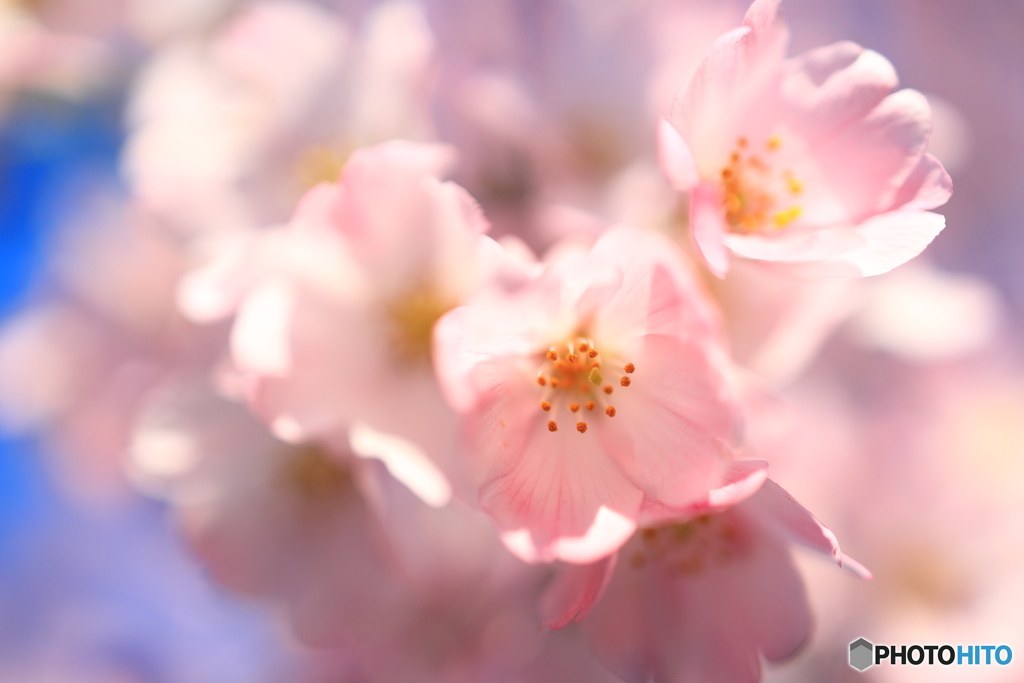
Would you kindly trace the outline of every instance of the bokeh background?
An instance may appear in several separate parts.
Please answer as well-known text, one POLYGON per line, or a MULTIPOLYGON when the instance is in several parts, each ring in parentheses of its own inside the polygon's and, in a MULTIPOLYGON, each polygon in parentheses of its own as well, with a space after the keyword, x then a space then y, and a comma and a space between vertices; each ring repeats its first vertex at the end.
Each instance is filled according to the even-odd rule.
MULTIPOLYGON (((892 669, 855 673, 845 665, 847 642, 862 635, 875 642, 1009 644, 1024 662, 1024 495, 1024 3, 1016 0, 783 0, 793 52, 850 39, 889 57, 905 85, 925 92, 935 109, 936 135, 932 148, 954 178, 954 197, 942 210, 948 226, 921 258, 864 291, 858 312, 845 319, 752 429, 776 447, 772 475, 834 530, 848 552, 872 569, 875 580, 857 583, 816 558, 801 556, 819 623, 814 639, 795 661, 769 670, 769 681, 1024 680, 1020 665, 972 670, 892 669)), ((59 435, 24 407, 34 399, 1 386, 4 435, 0 441, 0 682, 253 683, 330 679, 343 665, 297 647, 269 608, 219 589, 183 546, 164 503, 125 487, 112 494, 103 467, 118 471, 123 454, 116 450, 75 466, 81 440, 113 427, 86 413, 59 435)), ((60 297, 90 298, 74 261, 89 248, 74 241, 79 222, 103 214, 95 202, 126 202, 132 191, 122 160, 130 130, 126 108, 146 63, 179 40, 206 36, 247 3, 227 0, 163 3, 159 0, 2 0, 0 13, 30 17, 36 32, 65 40, 52 71, 17 66, 17 26, 0 26, 0 311, 7 337, 25 315, 60 297)), ((512 3, 429 0, 422 8, 441 52, 439 93, 462 66, 459 56, 479 49, 485 29, 505 37, 512 48, 488 52, 488 59, 513 72, 557 84, 560 71, 590 63, 592 88, 609 87, 608 100, 633 94, 614 72, 631 68, 628 40, 582 38, 558 24, 559 18, 585 11, 570 0, 524 0, 512 3)), ((677 3, 681 7, 739 18, 746 3, 677 3)), ((374 2, 325 2, 319 4, 356 22, 374 2)), ((460 144, 461 127, 440 120, 437 133, 460 144)), ((511 232, 515 216, 503 220, 498 196, 496 227, 511 232)), ((593 12, 617 9, 619 2, 598 0, 593 12)), ((699 50, 711 39, 681 35, 699 50)), ((97 397, 105 382, 128 381, 122 375, 98 379, 97 397)), ((36 391, 59 391, 39 376, 36 391)))

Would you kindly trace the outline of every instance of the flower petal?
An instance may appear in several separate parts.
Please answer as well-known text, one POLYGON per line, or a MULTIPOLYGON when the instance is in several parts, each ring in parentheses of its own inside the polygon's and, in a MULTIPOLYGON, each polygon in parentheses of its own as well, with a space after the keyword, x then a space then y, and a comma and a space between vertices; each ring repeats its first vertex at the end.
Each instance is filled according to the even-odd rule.
POLYGON ((724 278, 729 269, 729 256, 725 246, 727 227, 724 214, 722 190, 716 183, 701 183, 692 191, 690 199, 690 228, 694 241, 710 270, 720 278, 724 278))

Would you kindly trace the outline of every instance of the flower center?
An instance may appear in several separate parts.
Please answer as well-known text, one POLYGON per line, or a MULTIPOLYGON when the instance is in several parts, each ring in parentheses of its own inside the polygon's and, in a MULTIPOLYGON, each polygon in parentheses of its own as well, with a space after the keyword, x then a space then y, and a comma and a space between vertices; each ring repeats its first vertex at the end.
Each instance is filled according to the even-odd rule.
POLYGON ((642 529, 637 533, 641 545, 628 557, 633 568, 639 570, 649 566, 661 566, 671 576, 693 576, 712 566, 724 566, 737 558, 747 546, 744 529, 728 514, 701 516, 689 522, 642 529))
POLYGON ((298 181, 306 190, 322 183, 337 183, 345 166, 346 155, 324 146, 314 146, 304 151, 298 159, 295 170, 298 181))
POLYGON ((589 414, 602 413, 607 417, 614 417, 617 411, 610 401, 616 385, 627 388, 632 382, 630 376, 635 370, 634 364, 630 362, 620 365, 612 358, 602 358, 593 340, 577 337, 564 343, 561 349, 553 346, 547 352, 536 380, 538 385, 543 388, 540 409, 551 414, 547 427, 550 432, 556 432, 558 428, 557 416, 564 410, 569 410, 578 432, 586 433, 588 425, 584 418, 589 414))
POLYGON ((803 185, 788 168, 777 172, 770 162, 782 145, 780 135, 771 135, 764 144, 767 159, 751 151, 748 140, 744 137, 739 137, 726 165, 721 171, 726 219, 732 232, 743 234, 755 232, 769 233, 786 227, 799 219, 803 211, 801 205, 791 202, 803 192, 803 185))
POLYGON ((314 504, 335 501, 344 498, 354 485, 351 473, 347 467, 328 455, 322 448, 312 445, 306 445, 289 454, 289 458, 284 464, 280 475, 285 486, 302 500, 314 504))
POLYGON ((398 360, 411 365, 429 365, 431 358, 432 332, 434 325, 440 317, 455 306, 449 299, 428 286, 418 287, 386 304, 389 345, 398 360))

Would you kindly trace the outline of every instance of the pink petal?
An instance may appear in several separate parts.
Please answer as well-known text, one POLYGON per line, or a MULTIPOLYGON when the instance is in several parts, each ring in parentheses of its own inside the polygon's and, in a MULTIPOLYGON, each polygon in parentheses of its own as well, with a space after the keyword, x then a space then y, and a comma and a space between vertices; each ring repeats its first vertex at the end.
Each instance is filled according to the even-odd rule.
POLYGON ((865 221, 854 229, 863 241, 863 246, 846 253, 814 263, 801 264, 794 269, 800 276, 824 279, 866 277, 887 272, 920 254, 945 226, 945 217, 931 212, 901 210, 878 215, 865 221))
POLYGON ((898 86, 898 78, 890 62, 878 53, 846 41, 808 51, 785 62, 780 87, 780 95, 786 110, 786 124, 812 141, 837 132, 841 126, 865 116, 898 86))
POLYGON ((722 190, 716 183, 701 183, 692 191, 690 199, 690 228, 694 241, 710 270, 721 279, 728 273, 729 257, 724 243, 727 227, 725 220, 722 190))
POLYGON ((619 412, 615 418, 597 423, 598 433, 608 450, 629 476, 648 496, 670 507, 682 507, 703 499, 719 479, 723 444, 732 436, 735 413, 728 390, 714 369, 708 356, 701 350, 666 335, 647 335, 642 341, 630 387, 620 389, 610 398, 619 412))
POLYGON ((667 119, 662 119, 659 125, 659 158, 661 167, 673 188, 679 192, 689 191, 698 181, 698 174, 694 159, 684 140, 667 119))
POLYGON ((673 508, 646 500, 639 524, 646 527, 689 520, 700 515, 716 513, 739 504, 754 494, 767 479, 767 462, 758 460, 738 460, 730 463, 722 473, 722 482, 715 488, 709 490, 706 498, 684 508, 673 508))
POLYGON ((894 198, 915 169, 924 153, 931 130, 931 113, 926 99, 918 92, 906 89, 887 96, 865 117, 846 127, 830 139, 818 141, 812 149, 829 185, 846 207, 854 224, 891 206, 894 198))
POLYGON ((775 20, 779 0, 758 0, 748 10, 744 25, 724 35, 715 42, 681 88, 672 107, 670 122, 683 138, 697 163, 699 173, 705 177, 718 170, 704 164, 713 164, 727 155, 740 124, 749 117, 751 108, 774 83, 785 52, 787 33, 781 22, 775 20))
POLYGON ((514 431, 526 433, 525 439, 516 439, 510 423, 514 418, 501 409, 504 402, 499 398, 494 402, 484 402, 481 415, 475 417, 484 427, 473 441, 490 475, 484 478, 480 494, 480 506, 496 521, 508 549, 526 562, 543 562, 558 559, 573 563, 590 563, 614 553, 635 530, 635 519, 643 495, 590 434, 579 434, 571 421, 563 420, 557 432, 549 432, 534 401, 530 400, 530 408, 538 412, 537 418, 517 422, 514 431))
POLYGON ((863 578, 870 578, 870 572, 857 562, 849 559, 841 552, 838 541, 833 533, 775 482, 768 479, 755 496, 751 498, 751 504, 756 507, 757 518, 793 541, 804 546, 832 556, 840 566, 846 566, 863 578))
POLYGON ((557 630, 584 619, 605 590, 614 573, 619 554, 614 554, 596 563, 589 565, 572 565, 559 568, 557 577, 544 593, 541 601, 540 610, 545 625, 552 629, 557 630))
POLYGON ((952 181, 939 161, 929 154, 925 154, 907 180, 896 195, 891 208, 903 210, 925 210, 935 208, 946 203, 952 194, 952 181))
POLYGON ((289 330, 294 308, 294 292, 288 281, 281 278, 269 278, 252 290, 239 308, 231 336, 232 353, 236 364, 243 372, 279 376, 287 373, 292 367, 291 347, 289 330))

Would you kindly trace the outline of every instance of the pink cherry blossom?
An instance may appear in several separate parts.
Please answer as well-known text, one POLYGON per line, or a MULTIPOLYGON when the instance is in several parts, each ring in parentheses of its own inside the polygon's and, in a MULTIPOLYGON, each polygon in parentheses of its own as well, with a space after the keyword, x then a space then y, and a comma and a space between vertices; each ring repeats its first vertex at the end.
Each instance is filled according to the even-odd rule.
POLYGON ((452 161, 451 149, 443 146, 394 141, 353 153, 338 184, 320 184, 306 195, 288 227, 254 233, 217 261, 185 278, 181 303, 193 319, 211 320, 236 312, 232 334, 232 359, 246 386, 249 402, 280 437, 290 441, 336 438, 353 429, 353 447, 386 459, 394 474, 414 488, 428 481, 437 484, 416 489, 439 506, 450 497, 449 481, 434 472, 426 475, 419 465, 401 475, 413 451, 424 452, 446 471, 447 479, 459 479, 453 456, 459 446, 455 415, 442 399, 431 365, 431 330, 436 319, 465 300, 507 256, 484 232, 488 226, 472 199, 458 185, 437 178, 452 161))
POLYGON ((553 585, 547 601, 549 622, 556 629, 578 620, 595 655, 626 681, 749 683, 760 680, 762 660, 778 661, 794 655, 810 637, 811 616, 803 585, 788 549, 794 542, 828 554, 863 578, 871 576, 858 564, 842 555, 834 535, 776 484, 763 478, 763 470, 754 484, 756 492, 733 496, 731 502, 749 496, 736 506, 711 506, 709 513, 688 521, 669 522, 640 529, 616 556, 589 567, 571 568, 575 581, 562 577, 553 585))
POLYGON ((841 42, 786 59, 787 29, 776 16, 779 0, 755 0, 741 26, 719 39, 684 85, 660 130, 662 167, 677 190, 690 192, 690 223, 692 234, 709 267, 720 277, 728 271, 730 255, 782 264, 807 277, 843 278, 867 276, 886 272, 919 254, 944 227, 944 216, 927 211, 946 202, 951 192, 951 181, 939 162, 925 152, 931 130, 931 111, 923 95, 909 88, 893 92, 898 83, 894 68, 883 56, 849 42, 841 42))
POLYGON ((536 654, 540 637, 534 605, 545 573, 519 562, 501 546, 485 516, 461 503, 437 509, 426 504, 388 473, 379 460, 361 457, 343 444, 316 443, 288 444, 274 438, 247 409, 214 396, 202 381, 188 376, 163 384, 146 397, 132 447, 133 474, 143 488, 168 499, 191 547, 215 581, 239 593, 263 599, 282 609, 299 639, 320 648, 339 648, 371 681, 481 681, 481 672, 517 668, 536 654))
POLYGON ((683 508, 702 498, 720 479, 736 416, 720 357, 717 324, 700 291, 668 241, 645 231, 614 227, 587 252, 567 248, 552 257, 539 277, 517 291, 484 293, 476 302, 445 315, 435 330, 435 360, 448 400, 464 414, 465 438, 481 507, 494 518, 507 546, 523 560, 587 563, 614 552, 633 533, 638 519, 664 508, 683 508))

